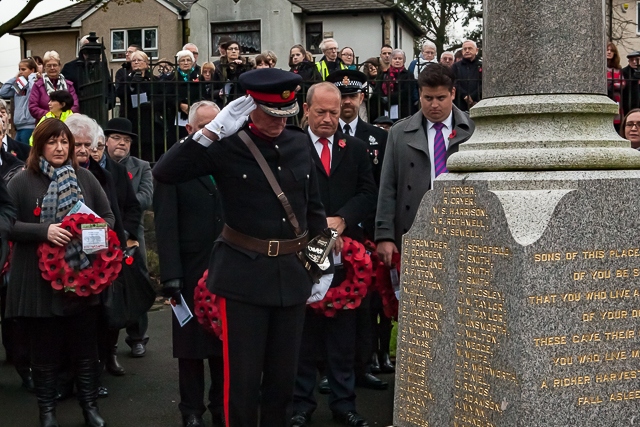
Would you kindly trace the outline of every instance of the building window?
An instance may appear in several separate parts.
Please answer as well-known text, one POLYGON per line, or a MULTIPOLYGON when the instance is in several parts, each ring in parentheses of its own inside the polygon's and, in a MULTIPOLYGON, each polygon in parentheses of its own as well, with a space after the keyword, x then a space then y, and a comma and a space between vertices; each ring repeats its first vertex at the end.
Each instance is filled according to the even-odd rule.
POLYGON ((640 35, 640 1, 638 1, 636 5, 636 31, 637 35, 640 35))
POLYGON ((323 39, 323 32, 322 23, 320 22, 318 23, 307 23, 305 26, 305 30, 306 50, 313 54, 321 54, 320 44, 323 39))
POLYGON ((211 23, 212 47, 212 56, 220 56, 218 45, 220 38, 224 36, 229 36, 239 44, 241 54, 245 55, 252 54, 259 54, 261 51, 261 38, 260 21, 243 21, 239 22, 211 23))
POLYGON ((133 29, 111 30, 111 55, 112 61, 125 61, 126 51, 129 45, 134 44, 141 46, 143 50, 151 59, 158 59, 158 41, 156 28, 145 28, 141 29, 133 29))

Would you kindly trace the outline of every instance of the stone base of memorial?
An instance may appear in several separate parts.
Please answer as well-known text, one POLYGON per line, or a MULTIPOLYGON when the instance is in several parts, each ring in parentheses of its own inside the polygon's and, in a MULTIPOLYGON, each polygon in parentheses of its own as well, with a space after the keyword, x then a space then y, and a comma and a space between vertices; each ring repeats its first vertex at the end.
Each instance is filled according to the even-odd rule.
POLYGON ((629 170, 594 171, 496 172, 451 173, 440 177, 423 200, 412 229, 403 239, 398 345, 394 421, 395 426, 468 427, 511 427, 622 426, 640 423, 640 171, 629 170))

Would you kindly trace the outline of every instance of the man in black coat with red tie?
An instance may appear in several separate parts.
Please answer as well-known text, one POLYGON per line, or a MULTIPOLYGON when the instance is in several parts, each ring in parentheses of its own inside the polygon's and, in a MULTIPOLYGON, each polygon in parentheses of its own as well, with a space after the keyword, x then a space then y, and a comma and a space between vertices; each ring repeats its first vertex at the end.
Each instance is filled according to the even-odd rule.
POLYGON ((289 422, 298 355, 307 300, 319 300, 324 297, 333 276, 333 268, 329 267, 316 285, 297 254, 310 240, 324 233, 327 222, 318 189, 316 168, 307 145, 308 138, 300 129, 286 126, 286 119, 299 113, 294 90, 302 81, 298 75, 274 68, 247 71, 241 75, 239 82, 248 94, 231 102, 204 128, 172 147, 154 167, 153 174, 157 181, 176 185, 203 176, 212 175, 218 186, 223 207, 224 229, 214 244, 209 263, 208 288, 219 297, 222 328, 226 427, 246 426, 283 427, 289 422), (287 209, 275 193, 250 148, 253 143, 289 201, 287 209), (299 227, 292 227, 288 210, 296 216, 299 227))
MULTIPOLYGON (((340 91, 332 83, 324 82, 310 87, 304 107, 309 124, 308 130, 310 151, 315 162, 320 193, 327 217, 329 227, 336 229, 340 235, 349 237, 360 242, 364 242, 364 232, 360 225, 376 208, 377 191, 367 154, 367 147, 363 141, 345 135, 338 131, 341 97, 340 91)), ((340 310, 334 318, 307 308, 294 395, 294 415, 289 425, 299 427, 306 426, 317 405, 314 396, 318 357, 322 354, 326 363, 326 371, 330 388, 329 405, 335 419, 348 426, 368 426, 367 422, 356 411, 354 387, 355 383, 354 362, 355 356, 356 314, 355 310, 340 310)), ((345 278, 345 271, 337 266, 332 286, 338 286, 345 278)), ((340 237, 336 246, 336 264, 340 263, 339 255, 342 250, 342 240, 340 237)))
MULTIPOLYGON (((219 193, 214 179, 209 174, 178 185, 155 183, 153 202, 161 281, 164 295, 179 303, 182 297, 192 313, 194 313, 194 295, 197 284, 207 268, 210 254, 215 241, 222 231, 222 208, 219 193)), ((180 402, 178 406, 182 416, 184 427, 205 427, 203 416, 206 409, 203 403, 205 388, 204 359, 208 360, 211 383, 208 395, 210 409, 215 425, 223 425, 223 372, 222 345, 219 338, 207 332, 194 317, 181 327, 176 316, 172 313, 173 356, 178 359, 180 402)), ((189 120, 186 126, 188 132, 193 133, 200 130, 220 112, 217 105, 210 101, 200 101, 190 107, 189 120)))

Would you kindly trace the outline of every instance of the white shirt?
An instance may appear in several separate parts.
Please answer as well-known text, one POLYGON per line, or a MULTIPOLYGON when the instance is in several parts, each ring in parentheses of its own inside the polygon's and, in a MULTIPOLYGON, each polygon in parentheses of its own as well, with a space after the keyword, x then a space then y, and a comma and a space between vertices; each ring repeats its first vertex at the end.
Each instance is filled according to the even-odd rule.
MULTIPOLYGON (((314 134, 309 127, 308 132, 309 134, 319 157, 322 158, 321 153, 323 148, 323 144, 318 141, 320 137, 314 134)), ((332 147, 334 136, 333 134, 332 136, 325 138, 329 141, 328 146, 330 155, 330 159, 332 158, 332 147)), ((330 165, 331 165, 331 161, 330 160, 330 165)))
MULTIPOLYGON (((350 132, 346 135, 350 136, 355 137, 355 132, 358 122, 358 117, 356 116, 352 122, 348 123, 350 127, 350 132)), ((343 133, 344 131, 344 127, 347 123, 341 119, 339 119, 340 128, 343 133)))
MULTIPOLYGON (((434 152, 434 140, 436 133, 436 129, 433 127, 435 123, 430 121, 427 118, 427 135, 429 152, 429 156, 431 160, 431 189, 433 189, 433 183, 436 177, 435 175, 434 152)), ((453 130, 453 126, 452 122, 453 112, 451 112, 449 116, 442 122, 444 126, 441 131, 444 138, 446 148, 447 152, 449 148, 449 135, 453 130)))
MULTIPOLYGON (((6 152, 8 153, 8 146, 7 135, 5 135, 2 140, 2 149, 6 152)), ((0 156, 0 167, 3 163, 2 159, 0 156)))

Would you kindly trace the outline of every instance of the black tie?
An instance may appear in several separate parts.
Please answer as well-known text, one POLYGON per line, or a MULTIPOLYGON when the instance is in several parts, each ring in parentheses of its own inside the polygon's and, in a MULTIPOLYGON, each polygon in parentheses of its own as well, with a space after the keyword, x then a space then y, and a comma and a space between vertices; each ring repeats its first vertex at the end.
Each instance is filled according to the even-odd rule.
POLYGON ((345 124, 344 127, 344 133, 349 136, 350 136, 351 129, 349 124, 345 124))

